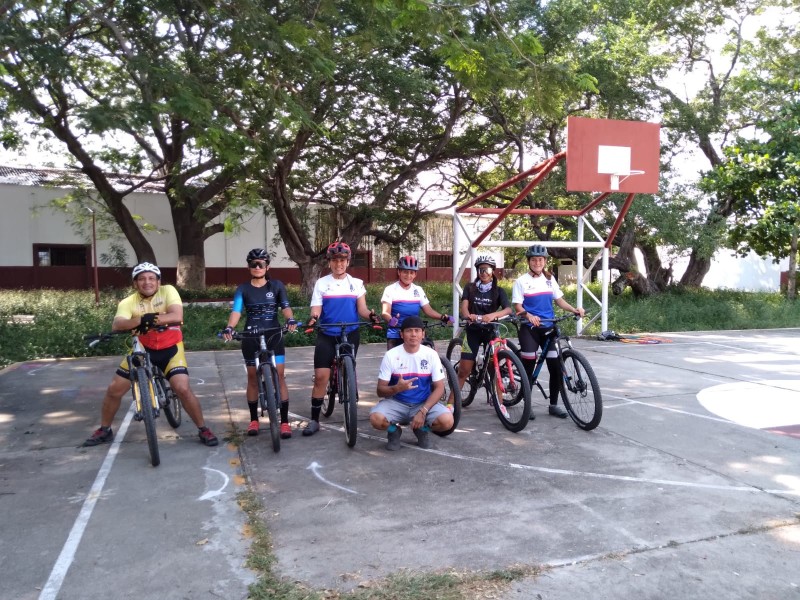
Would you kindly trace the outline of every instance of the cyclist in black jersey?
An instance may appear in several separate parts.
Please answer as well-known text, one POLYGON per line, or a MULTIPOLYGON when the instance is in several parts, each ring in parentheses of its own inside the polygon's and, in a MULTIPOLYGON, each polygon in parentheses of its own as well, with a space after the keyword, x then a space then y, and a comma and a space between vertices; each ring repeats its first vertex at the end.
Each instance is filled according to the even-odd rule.
MULTIPOLYGON (((235 293, 233 306, 223 336, 226 341, 233 339, 231 335, 238 322, 244 310, 247 316, 245 331, 280 327, 277 313, 280 308, 291 332, 297 328, 284 283, 269 278, 270 255, 264 249, 256 248, 249 252, 246 258, 251 276, 250 281, 239 285, 235 293)), ((247 429, 248 436, 258 435, 259 430, 258 409, 258 386, 255 359, 259 349, 258 339, 254 337, 242 340, 242 350, 247 372, 247 388, 246 395, 250 416, 250 423, 247 429)), ((267 334, 266 338, 275 355, 281 395, 280 414, 281 423, 280 428, 282 438, 286 439, 292 437, 292 429, 288 420, 289 400, 288 389, 285 379, 285 351, 282 336, 271 337, 267 334)))
POLYGON ((489 342, 493 333, 491 328, 480 327, 480 323, 489 323, 511 314, 512 310, 507 294, 504 289, 500 287, 494 271, 496 263, 493 257, 486 255, 478 257, 475 262, 475 267, 478 273, 476 279, 465 287, 462 297, 460 308, 461 316, 473 324, 466 327, 466 335, 462 348, 458 374, 459 386, 463 387, 464 383, 472 370, 475 360, 475 356, 481 344, 489 342))

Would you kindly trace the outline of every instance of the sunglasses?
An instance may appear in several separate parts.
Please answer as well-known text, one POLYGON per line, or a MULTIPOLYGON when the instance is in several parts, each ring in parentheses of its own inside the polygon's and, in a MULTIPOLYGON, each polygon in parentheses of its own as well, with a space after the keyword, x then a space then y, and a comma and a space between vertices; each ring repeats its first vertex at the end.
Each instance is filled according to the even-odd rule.
POLYGON ((259 269, 267 268, 266 267, 267 262, 259 261, 253 261, 248 263, 249 268, 254 269, 258 268, 259 269))
POLYGON ((493 268, 491 267, 486 267, 478 269, 478 272, 482 274, 492 274, 493 272, 493 268))

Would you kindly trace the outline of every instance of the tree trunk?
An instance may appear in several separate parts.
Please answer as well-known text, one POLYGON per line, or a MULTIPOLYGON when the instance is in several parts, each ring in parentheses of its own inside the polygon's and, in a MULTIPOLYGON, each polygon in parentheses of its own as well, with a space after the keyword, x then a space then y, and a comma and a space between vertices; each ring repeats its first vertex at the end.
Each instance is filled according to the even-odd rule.
POLYGON ((696 247, 692 251, 687 268, 680 280, 680 284, 691 287, 700 287, 705 276, 709 271, 711 264, 711 258, 701 258, 696 247))
POLYGON ((176 286, 186 289, 202 290, 206 288, 205 276, 204 233, 204 225, 193 219, 190 208, 183 204, 176 206, 172 205, 172 215, 178 249, 178 259, 176 279, 176 286))
POLYGON ((787 286, 787 298, 791 300, 796 300, 797 265, 798 243, 798 226, 795 226, 792 234, 789 257, 789 264, 787 286))

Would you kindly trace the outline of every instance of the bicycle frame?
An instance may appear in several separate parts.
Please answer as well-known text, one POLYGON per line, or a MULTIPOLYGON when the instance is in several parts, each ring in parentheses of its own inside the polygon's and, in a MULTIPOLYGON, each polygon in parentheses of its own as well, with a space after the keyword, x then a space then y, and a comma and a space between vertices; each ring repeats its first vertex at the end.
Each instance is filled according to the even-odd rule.
POLYGON ((136 410, 135 420, 142 420, 144 407, 142 405, 140 395, 137 393, 135 373, 137 368, 144 368, 149 383, 152 408, 154 412, 155 417, 159 416, 159 408, 158 399, 153 382, 154 376, 154 370, 149 356, 140 341, 138 335, 134 334, 131 336, 132 344, 132 352, 126 356, 132 395, 136 410))

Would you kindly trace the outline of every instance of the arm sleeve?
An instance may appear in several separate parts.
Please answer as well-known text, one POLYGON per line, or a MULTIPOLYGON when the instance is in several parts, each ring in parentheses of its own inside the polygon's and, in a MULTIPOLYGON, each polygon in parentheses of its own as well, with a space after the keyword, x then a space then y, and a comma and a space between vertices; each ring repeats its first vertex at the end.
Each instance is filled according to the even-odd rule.
POLYGON ((498 290, 499 294, 498 295, 498 301, 502 309, 510 308, 511 306, 506 292, 503 288, 499 287, 498 290))

